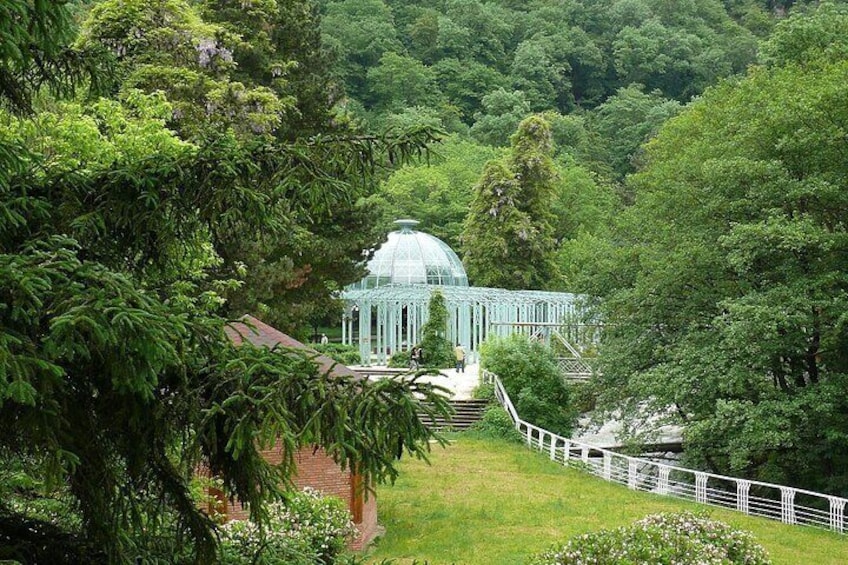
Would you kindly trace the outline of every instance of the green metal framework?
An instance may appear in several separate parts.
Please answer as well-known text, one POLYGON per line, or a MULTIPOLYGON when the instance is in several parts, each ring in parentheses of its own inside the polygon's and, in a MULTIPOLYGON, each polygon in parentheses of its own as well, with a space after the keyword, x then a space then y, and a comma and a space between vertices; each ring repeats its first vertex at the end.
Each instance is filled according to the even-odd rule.
POLYGON ((437 290, 444 296, 448 312, 447 340, 464 346, 472 363, 478 359, 480 346, 490 334, 502 336, 520 332, 532 335, 538 326, 552 324, 575 327, 583 314, 582 297, 574 294, 537 291, 514 291, 491 288, 427 285, 422 284, 406 285, 395 284, 371 289, 347 289, 342 294, 345 306, 342 322, 342 340, 345 344, 358 345, 363 365, 369 365, 372 361, 384 365, 393 352, 407 349, 421 340, 421 329, 428 317, 428 306, 433 292, 437 290))

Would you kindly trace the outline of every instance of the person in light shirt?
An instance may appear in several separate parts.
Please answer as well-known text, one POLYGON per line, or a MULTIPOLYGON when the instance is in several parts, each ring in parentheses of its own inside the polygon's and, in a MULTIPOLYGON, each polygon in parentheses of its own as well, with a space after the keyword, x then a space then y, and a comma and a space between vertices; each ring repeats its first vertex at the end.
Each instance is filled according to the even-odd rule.
POLYGON ((456 368, 457 372, 464 372, 465 364, 465 356, 466 356, 464 348, 457 342, 454 352, 456 361, 456 368))

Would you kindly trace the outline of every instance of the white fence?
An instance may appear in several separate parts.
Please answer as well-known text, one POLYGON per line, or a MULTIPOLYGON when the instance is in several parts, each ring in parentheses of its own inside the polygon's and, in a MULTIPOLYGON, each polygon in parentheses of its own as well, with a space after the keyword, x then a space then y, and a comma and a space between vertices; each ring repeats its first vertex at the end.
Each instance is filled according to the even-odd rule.
POLYGON ((676 497, 736 510, 749 515, 776 519, 788 524, 809 525, 828 529, 840 533, 846 533, 845 509, 848 499, 780 485, 719 475, 677 467, 629 456, 556 435, 521 419, 497 376, 489 371, 481 370, 481 378, 484 383, 493 383, 498 401, 507 411, 529 447, 548 454, 551 459, 565 465, 576 464, 591 473, 608 481, 626 485, 631 489, 676 497))

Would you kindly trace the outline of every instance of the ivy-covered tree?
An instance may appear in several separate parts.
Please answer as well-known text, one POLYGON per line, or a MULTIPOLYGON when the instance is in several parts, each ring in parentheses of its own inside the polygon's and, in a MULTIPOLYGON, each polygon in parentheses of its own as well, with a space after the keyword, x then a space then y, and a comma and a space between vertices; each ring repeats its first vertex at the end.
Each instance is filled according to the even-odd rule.
POLYGON ((425 366, 438 368, 453 367, 454 361, 453 346, 446 337, 447 333, 448 315, 444 295, 436 289, 432 294, 428 306, 428 319, 421 329, 422 334, 421 345, 423 353, 423 362, 425 366))
POLYGON ((511 151, 505 159, 488 162, 477 185, 462 237, 463 261, 474 285, 512 289, 545 289, 556 288, 560 281, 555 259, 555 243, 551 208, 554 198, 556 174, 552 158, 553 150, 551 127, 542 116, 533 116, 522 121, 513 137, 511 151))

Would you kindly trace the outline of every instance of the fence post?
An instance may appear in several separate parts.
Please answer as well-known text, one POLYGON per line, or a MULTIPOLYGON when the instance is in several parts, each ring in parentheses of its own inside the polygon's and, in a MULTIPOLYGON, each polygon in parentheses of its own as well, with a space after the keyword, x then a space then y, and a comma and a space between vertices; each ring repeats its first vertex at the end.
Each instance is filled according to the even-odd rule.
POLYGON ((581 445, 581 459, 583 463, 588 464, 589 462, 589 446, 585 445, 581 445))
POLYGON ((550 459, 554 461, 556 460, 556 446, 558 442, 559 436, 552 434, 551 433, 550 452, 550 459))
POLYGON ((659 467, 657 493, 663 495, 667 495, 669 491, 669 484, 670 468, 661 464, 659 467))
POLYGON ((846 500, 838 497, 828 497, 830 504, 830 511, 829 515, 830 521, 830 529, 839 533, 844 533, 844 512, 846 504, 846 500))
POLYGON ((603 478, 608 481, 612 480, 611 479, 612 469, 612 456, 610 452, 605 451, 603 454, 603 462, 604 466, 603 473, 603 478))
POLYGON ((701 472, 695 472, 695 497, 697 502, 706 503, 707 501, 707 488, 708 474, 701 472))
POLYGON ((628 487, 636 491, 638 482, 638 462, 632 458, 628 458, 628 487))
POLYGON ((790 524, 795 524, 796 522, 794 503, 794 499, 796 492, 796 490, 790 487, 781 487, 781 521, 790 524))
POLYGON ((749 514, 749 494, 751 483, 750 481, 741 479, 736 481, 737 485, 737 510, 745 514, 749 514))
POLYGON ((571 448, 571 443, 567 438, 564 443, 563 452, 564 452, 563 463, 564 465, 569 463, 571 448))

